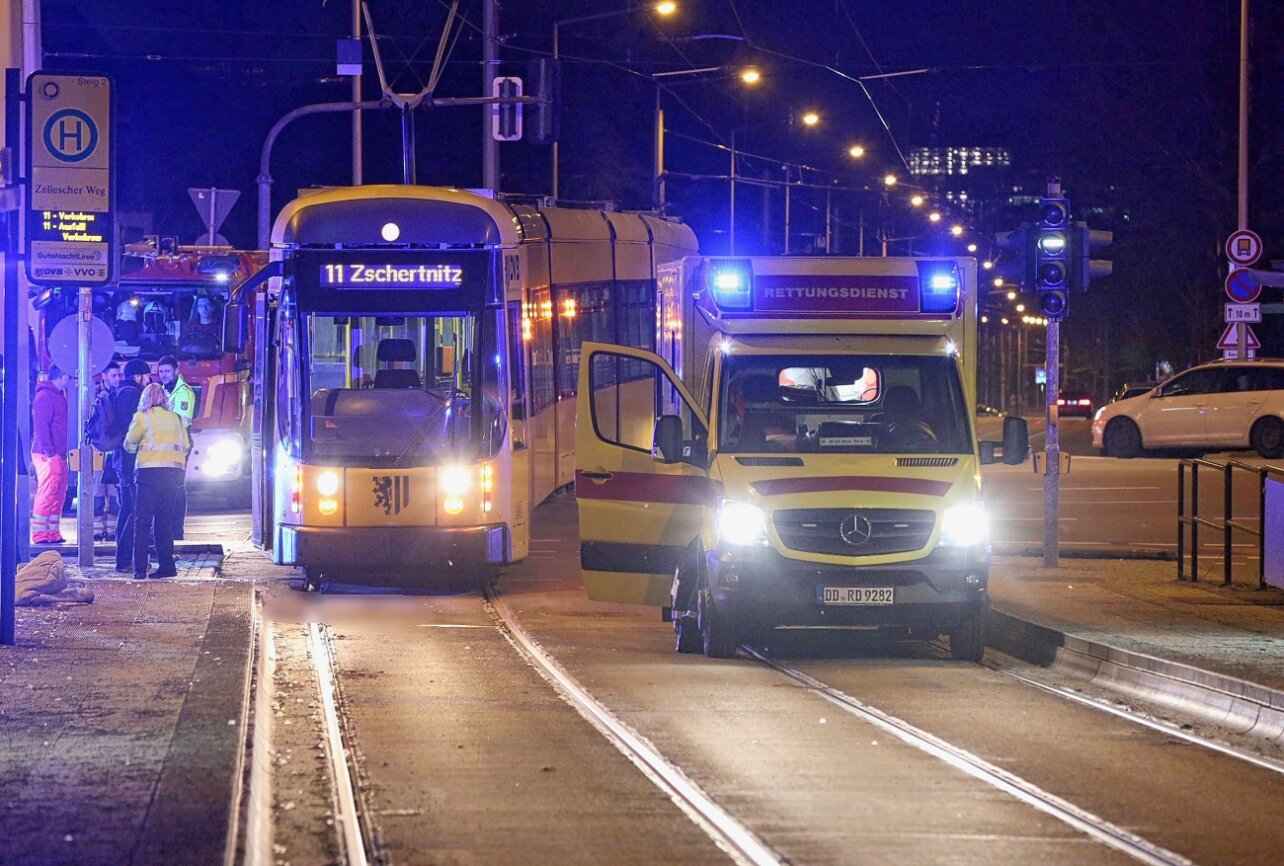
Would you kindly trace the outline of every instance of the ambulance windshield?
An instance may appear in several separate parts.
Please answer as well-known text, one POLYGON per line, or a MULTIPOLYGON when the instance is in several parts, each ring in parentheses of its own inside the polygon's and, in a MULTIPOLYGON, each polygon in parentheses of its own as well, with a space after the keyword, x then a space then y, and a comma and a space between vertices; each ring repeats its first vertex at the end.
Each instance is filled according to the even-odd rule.
POLYGON ((972 450, 968 416, 955 359, 942 356, 770 355, 732 356, 724 358, 719 413, 719 450, 728 453, 783 452, 965 454, 972 450))

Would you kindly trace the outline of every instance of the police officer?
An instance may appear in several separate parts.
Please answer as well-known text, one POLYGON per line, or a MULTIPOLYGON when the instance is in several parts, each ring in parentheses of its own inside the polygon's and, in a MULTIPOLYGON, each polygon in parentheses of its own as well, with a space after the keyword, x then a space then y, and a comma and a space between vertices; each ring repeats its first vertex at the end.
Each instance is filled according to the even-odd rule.
MULTIPOLYGON (((174 355, 163 355, 158 362, 158 376, 169 397, 170 409, 183 420, 190 441, 191 426, 194 416, 196 402, 193 389, 186 383, 178 369, 178 362, 174 355)), ((184 524, 186 512, 186 491, 185 484, 181 480, 173 505, 172 539, 181 541, 184 536, 184 524)))

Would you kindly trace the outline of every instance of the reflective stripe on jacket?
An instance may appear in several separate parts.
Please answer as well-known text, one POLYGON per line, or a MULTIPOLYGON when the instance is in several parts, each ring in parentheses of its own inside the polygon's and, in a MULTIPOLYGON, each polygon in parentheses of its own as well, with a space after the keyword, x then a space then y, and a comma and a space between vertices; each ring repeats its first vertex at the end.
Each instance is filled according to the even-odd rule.
POLYGON ((182 378, 181 374, 177 374, 173 387, 169 392, 169 397, 171 410, 183 418, 188 428, 192 423, 196 407, 196 401, 194 391, 188 383, 182 378))
POLYGON ((126 450, 136 454, 136 466, 138 470, 149 468, 185 468, 186 460, 191 444, 185 423, 180 416, 169 410, 155 406, 145 412, 137 412, 133 417, 124 445, 126 450))

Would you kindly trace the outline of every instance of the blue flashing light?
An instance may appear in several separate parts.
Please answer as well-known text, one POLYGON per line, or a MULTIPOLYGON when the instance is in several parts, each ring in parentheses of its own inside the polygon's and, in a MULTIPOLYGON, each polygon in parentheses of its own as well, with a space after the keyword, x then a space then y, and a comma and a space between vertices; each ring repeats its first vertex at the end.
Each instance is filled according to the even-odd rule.
POLYGON ((733 310, 749 310, 752 306, 752 272, 748 261, 722 261, 713 263, 709 281, 712 288, 713 297, 718 307, 733 310))
POLYGON ((929 261, 919 263, 921 311, 925 313, 954 313, 958 307, 960 291, 959 277, 956 265, 953 261, 929 261))

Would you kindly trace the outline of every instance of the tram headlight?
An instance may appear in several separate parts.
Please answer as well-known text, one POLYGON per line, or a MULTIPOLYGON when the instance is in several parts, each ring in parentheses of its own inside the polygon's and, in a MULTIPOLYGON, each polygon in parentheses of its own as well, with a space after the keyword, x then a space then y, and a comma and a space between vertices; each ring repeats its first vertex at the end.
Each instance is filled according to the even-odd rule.
POLYGON ((748 503, 733 501, 722 501, 719 506, 717 516, 717 528, 720 541, 729 545, 742 546, 767 544, 765 514, 762 508, 748 503))
POLYGON ((939 544, 945 546, 968 546, 981 544, 989 539, 989 517, 981 502, 966 502, 947 507, 942 516, 941 530, 939 544))
POLYGON ((439 485, 442 492, 449 498, 460 498, 468 491, 470 478, 468 469, 464 467, 453 466, 444 468, 441 472, 439 478, 439 485))
POLYGON ((334 497, 339 490, 340 480, 337 472, 330 470, 326 470, 319 473, 316 479, 316 486, 319 493, 324 497, 334 497))
POLYGON ((443 508, 447 514, 453 515, 457 515, 461 513, 463 509, 463 501, 461 497, 457 496, 447 496, 443 503, 443 508))
POLYGON ((338 511, 338 500, 331 498, 321 498, 318 503, 318 509, 321 514, 327 516, 332 516, 338 511))

